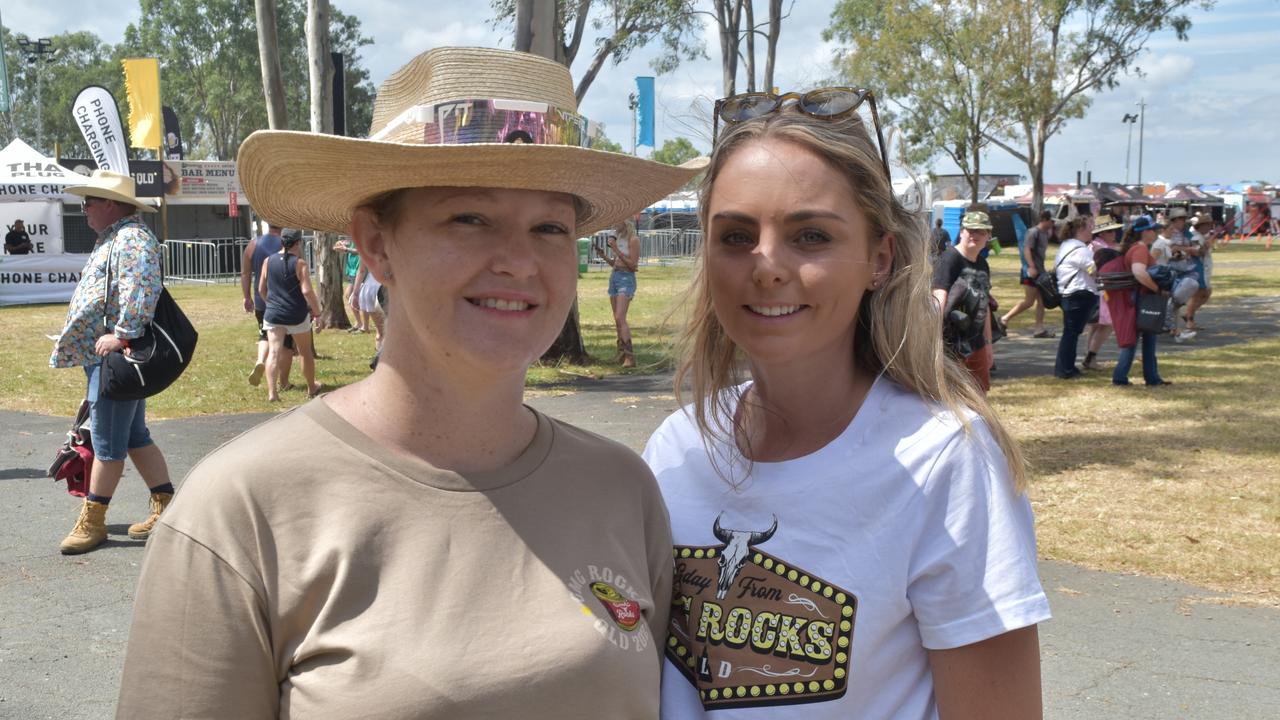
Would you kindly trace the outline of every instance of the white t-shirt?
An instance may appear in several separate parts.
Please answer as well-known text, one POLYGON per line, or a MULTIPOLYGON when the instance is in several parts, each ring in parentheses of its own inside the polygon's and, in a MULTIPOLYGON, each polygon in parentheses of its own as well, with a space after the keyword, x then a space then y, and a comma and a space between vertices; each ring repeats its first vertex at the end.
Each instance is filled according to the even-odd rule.
POLYGON ((662 715, 666 720, 703 716, 704 706, 718 718, 937 718, 927 650, 959 647, 1049 619, 1049 607, 1038 578, 1032 512, 1027 499, 1014 493, 1004 457, 982 421, 974 416, 967 434, 956 418, 883 377, 876 381, 855 418, 837 439, 810 455, 779 463, 755 463, 744 480, 742 463, 731 469, 724 458, 740 457, 722 442, 705 446, 688 407, 670 416, 650 439, 643 455, 657 477, 670 512, 675 546, 676 580, 663 683, 662 715), (713 468, 709 452, 719 458, 719 473, 735 473, 736 490, 713 468))

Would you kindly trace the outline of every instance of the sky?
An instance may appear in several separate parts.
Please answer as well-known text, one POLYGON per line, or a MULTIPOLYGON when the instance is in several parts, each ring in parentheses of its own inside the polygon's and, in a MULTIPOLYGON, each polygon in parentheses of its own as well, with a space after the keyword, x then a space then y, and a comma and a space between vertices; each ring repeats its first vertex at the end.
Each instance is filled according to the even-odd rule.
MULTIPOLYGON (((1170 31, 1155 36, 1138 62, 1145 75, 1123 77, 1117 89, 1096 94, 1086 117, 1072 121, 1047 145, 1046 182, 1073 182, 1077 170, 1091 170, 1094 180, 1126 182, 1126 150, 1131 148, 1127 182, 1138 181, 1139 131, 1120 122, 1124 114, 1137 111, 1138 101, 1147 102, 1142 135, 1142 179, 1146 181, 1228 183, 1250 180, 1280 180, 1280 0, 1219 0, 1211 11, 1192 10, 1190 40, 1182 43, 1170 31)), ((363 62, 377 85, 416 54, 435 47, 450 45, 511 47, 510 30, 492 28, 488 0, 333 0, 334 6, 361 19, 365 34, 376 42, 363 50, 363 62)), ((676 71, 657 77, 657 143, 683 135, 704 151, 708 149, 710 103, 720 95, 721 73, 713 20, 708 16, 703 28, 709 59, 683 63, 676 71)), ((108 42, 120 42, 126 25, 140 18, 137 4, 128 0, 60 0, 56 2, 0 0, 0 20, 15 33, 37 37, 66 31, 91 30, 108 42)), ((838 47, 821 39, 836 0, 796 0, 781 32, 775 84, 784 90, 815 88, 836 75, 831 60, 838 47)), ((654 75, 648 63, 658 54, 657 48, 642 48, 620 66, 606 65, 589 90, 580 111, 590 119, 604 123, 609 137, 630 150, 631 124, 627 103, 637 75, 654 75)), ((991 149, 983 161, 984 172, 1027 175, 1027 166, 1000 149, 991 149)), ((585 43, 572 69, 576 81, 590 61, 590 47, 585 43)), ((940 158, 930 169, 941 174, 956 171, 949 162, 940 158)))

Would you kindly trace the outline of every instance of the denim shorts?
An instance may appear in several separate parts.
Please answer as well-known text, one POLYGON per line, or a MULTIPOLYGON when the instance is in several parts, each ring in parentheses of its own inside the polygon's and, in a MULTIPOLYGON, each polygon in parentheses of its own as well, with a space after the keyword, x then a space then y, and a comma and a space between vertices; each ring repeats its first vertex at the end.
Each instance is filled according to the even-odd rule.
POLYGON ((637 289, 636 276, 634 272, 619 270, 613 270, 610 276, 608 290, 609 297, 614 297, 620 295, 624 295, 628 297, 634 297, 637 289))
POLYGON ((95 458, 104 461, 121 461, 127 457, 127 451, 144 447, 153 443, 145 421, 145 400, 119 401, 110 399, 101 390, 100 378, 102 371, 102 364, 84 367, 88 380, 87 397, 90 403, 90 429, 95 458))

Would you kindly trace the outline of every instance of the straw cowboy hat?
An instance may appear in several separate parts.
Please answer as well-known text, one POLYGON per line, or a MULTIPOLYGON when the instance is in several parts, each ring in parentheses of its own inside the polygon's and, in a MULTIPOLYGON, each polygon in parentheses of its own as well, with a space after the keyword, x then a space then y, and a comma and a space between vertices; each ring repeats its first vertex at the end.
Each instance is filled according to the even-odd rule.
POLYGON ((563 65, 528 53, 483 48, 439 48, 419 55, 385 81, 377 94, 369 140, 291 131, 256 131, 241 144, 238 160, 239 180, 255 211, 274 224, 346 233, 356 206, 386 191, 418 187, 476 187, 553 191, 575 195, 587 204, 575 232, 586 236, 630 217, 683 185, 705 168, 707 158, 698 158, 676 167, 621 154, 588 149, 593 126, 578 113, 571 75, 563 65))
POLYGON ((1094 232, 1097 233, 1120 229, 1124 227, 1123 223, 1115 220, 1111 214, 1104 213, 1097 217, 1095 223, 1094 232))
POLYGON ((1167 220, 1171 222, 1172 221, 1180 218, 1184 218, 1188 217, 1188 210, 1184 207, 1173 207, 1168 211, 1167 220))
POLYGON ((156 212, 155 208, 143 202, 136 197, 135 182, 131 176, 100 169, 95 169, 85 184, 69 186, 65 187, 65 192, 78 196, 103 198, 130 204, 145 212, 156 212))

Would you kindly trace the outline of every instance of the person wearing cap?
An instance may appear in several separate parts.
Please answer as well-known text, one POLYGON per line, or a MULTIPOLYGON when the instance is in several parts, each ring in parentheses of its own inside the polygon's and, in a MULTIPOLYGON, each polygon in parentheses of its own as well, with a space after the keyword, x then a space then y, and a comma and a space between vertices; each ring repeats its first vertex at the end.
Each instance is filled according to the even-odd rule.
POLYGON ((1060 242, 1055 261, 1055 269, 1063 316, 1063 329, 1055 359, 1054 376, 1060 379, 1073 379, 1083 374, 1076 364, 1079 337, 1084 331, 1098 304, 1098 291, 1093 253, 1087 244, 1092 239, 1093 217, 1087 214, 1079 214, 1062 224, 1058 234, 1060 242))
MULTIPOLYGON (((1124 225, 1109 214, 1102 214, 1095 220, 1092 240, 1089 245, 1095 267, 1100 268, 1108 262, 1121 255, 1116 245, 1117 231, 1123 229, 1124 225)), ((1087 355, 1081 365, 1082 369, 1091 370, 1096 367, 1096 359, 1105 341, 1112 331, 1112 319, 1108 303, 1101 301, 1096 304, 1097 309, 1095 317, 1088 327, 1087 355)))
MULTIPOLYGON (((1178 206, 1168 209, 1166 223, 1161 229, 1151 247, 1151 254, 1155 265, 1169 268, 1176 283, 1185 277, 1193 277, 1197 284, 1196 293, 1200 284, 1194 258, 1200 250, 1190 244, 1187 229, 1188 212, 1185 207, 1178 206)), ((1180 291, 1174 293, 1174 324, 1172 336, 1176 342, 1184 342, 1195 338, 1197 334, 1193 329, 1182 327, 1184 322, 1181 311, 1182 306, 1191 299, 1189 292, 1185 295, 1180 291)))
POLYGON ((258 274, 258 293, 265 300, 262 325, 270 345, 266 363, 266 376, 269 402, 280 401, 278 380, 287 377, 280 368, 284 358, 296 354, 300 357, 309 397, 315 397, 321 387, 315 380, 316 375, 311 332, 313 328, 318 332, 324 328, 320 315, 320 304, 313 289, 308 264, 301 256, 301 233, 296 231, 281 236, 281 250, 264 259, 258 274), (286 349, 285 338, 295 338, 295 349, 286 349))
POLYGON ((4 243, 4 251, 6 254, 23 255, 31 253, 33 249, 29 234, 25 229, 24 222, 20 219, 16 219, 11 227, 5 236, 4 243))
POLYGON ((269 421, 214 452, 194 468, 151 540, 139 583, 117 708, 118 717, 540 718, 597 717, 656 718, 674 566, 668 517, 652 475, 632 450, 549 417, 523 403, 526 371, 556 340, 577 294, 577 239, 615 225, 685 184, 705 166, 705 158, 678 167, 590 148, 591 126, 577 111, 572 78, 564 65, 528 53, 476 48, 437 48, 415 58, 384 81, 376 97, 370 139, 285 131, 256 131, 240 146, 237 171, 245 193, 261 216, 284 226, 350 234, 369 273, 386 287, 390 301, 380 362, 372 374, 269 421))
POLYGON ((1142 350, 1142 370, 1145 383, 1149 386, 1160 386, 1173 384, 1160 376, 1156 355, 1157 338, 1155 333, 1139 331, 1136 324, 1136 297, 1139 292, 1161 294, 1160 289, 1147 269, 1155 264, 1148 249, 1162 226, 1145 215, 1136 217, 1124 234, 1120 249, 1122 254, 1100 267, 1100 273, 1131 272, 1137 286, 1137 290, 1109 290, 1106 296, 1120 353, 1112 375, 1113 385, 1127 386, 1131 384, 1128 377, 1140 341, 1142 350))
POLYGON ((1035 307, 1035 323, 1033 327, 1033 338, 1052 338, 1055 334, 1044 326, 1045 309, 1041 295, 1034 280, 1040 273, 1045 272, 1045 262, 1049 243, 1053 238, 1054 221, 1051 213, 1046 210, 1041 212, 1038 224, 1028 229, 1019 248, 1021 264, 1020 275, 1020 283, 1024 288, 1024 298, 1010 309, 1001 319, 1003 325, 1008 326, 1011 320, 1022 312, 1030 308, 1035 307))
POLYGON ((1193 254, 1200 288, 1187 305, 1184 320, 1188 330, 1196 332, 1198 328, 1195 320, 1195 314, 1210 298, 1212 294, 1211 280, 1213 265, 1213 253, 1218 235, 1214 230, 1215 221, 1208 211, 1193 217, 1190 222, 1192 233, 1190 244, 1195 251, 1193 254))
POLYGON ((958 244, 949 247, 935 260, 932 284, 932 293, 941 311, 962 302, 955 293, 964 293, 973 297, 963 304, 972 308, 972 312, 961 311, 962 318, 953 312, 942 312, 944 338, 948 339, 948 348, 958 356, 984 392, 990 390, 990 373, 993 362, 992 332, 989 304, 991 289, 991 276, 988 262, 981 254, 990 240, 992 228, 987 212, 969 209, 962 218, 958 244))
POLYGON ((154 233, 137 214, 155 210, 136 198, 134 180, 130 176, 105 170, 95 170, 84 185, 66 187, 66 192, 83 197, 83 207, 88 225, 99 234, 72 297, 64 327, 55 342, 49 365, 56 368, 81 367, 87 378, 87 399, 90 404, 90 430, 95 456, 91 471, 90 488, 73 529, 60 545, 62 554, 80 554, 96 548, 107 540, 106 511, 123 474, 125 457, 130 459, 150 491, 149 517, 127 529, 130 539, 147 539, 175 494, 164 455, 151 436, 146 421, 146 400, 115 401, 102 392, 105 384, 103 365, 106 355, 118 351, 128 352, 129 341, 143 335, 154 314, 162 288, 161 246, 154 233))

